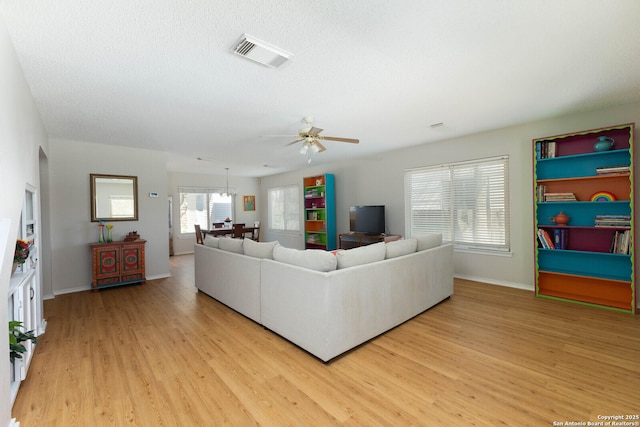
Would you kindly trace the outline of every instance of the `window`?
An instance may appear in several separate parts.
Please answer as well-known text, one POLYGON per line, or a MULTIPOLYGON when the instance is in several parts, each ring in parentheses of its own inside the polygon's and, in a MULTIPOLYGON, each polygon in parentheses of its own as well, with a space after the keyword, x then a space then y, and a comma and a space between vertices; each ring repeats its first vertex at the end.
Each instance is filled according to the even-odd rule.
POLYGON ((194 234, 194 225, 200 225, 201 229, 209 230, 214 222, 223 222, 227 217, 233 220, 233 195, 220 194, 225 190, 221 189, 191 188, 179 187, 180 206, 180 234, 194 234))
POLYGON ((297 185, 280 187, 269 189, 268 200, 269 224, 270 229, 286 231, 300 231, 300 212, 299 189, 297 185))
POLYGON ((452 241, 457 249, 474 249, 496 251, 509 251, 510 247, 509 234, 508 157, 486 159, 414 169, 405 171, 405 220, 407 236, 416 236, 433 233, 442 233, 444 241, 452 241))

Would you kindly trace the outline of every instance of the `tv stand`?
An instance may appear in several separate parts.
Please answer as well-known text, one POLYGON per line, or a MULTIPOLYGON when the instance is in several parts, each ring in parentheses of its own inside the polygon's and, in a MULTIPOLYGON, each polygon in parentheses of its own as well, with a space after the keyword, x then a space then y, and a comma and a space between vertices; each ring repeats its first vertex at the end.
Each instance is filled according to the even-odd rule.
POLYGON ((350 232, 348 233, 343 233, 339 234, 339 249, 348 249, 372 244, 380 242, 389 242, 401 239, 401 235, 389 235, 385 234, 375 235, 371 235, 363 233, 350 232))

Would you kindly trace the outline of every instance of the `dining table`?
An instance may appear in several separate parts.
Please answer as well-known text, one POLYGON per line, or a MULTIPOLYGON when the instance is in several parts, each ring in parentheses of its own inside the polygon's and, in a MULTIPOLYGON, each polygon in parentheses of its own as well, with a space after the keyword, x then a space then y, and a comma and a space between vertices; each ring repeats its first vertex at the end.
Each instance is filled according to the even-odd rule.
MULTIPOLYGON (((228 235, 232 235, 233 237, 234 232, 234 228, 221 227, 223 228, 215 228, 208 230, 203 230, 203 234, 209 234, 215 237, 222 237, 228 235)), ((259 230, 260 227, 251 226, 243 227, 242 232, 243 237, 250 232, 253 236, 255 230, 259 230)))

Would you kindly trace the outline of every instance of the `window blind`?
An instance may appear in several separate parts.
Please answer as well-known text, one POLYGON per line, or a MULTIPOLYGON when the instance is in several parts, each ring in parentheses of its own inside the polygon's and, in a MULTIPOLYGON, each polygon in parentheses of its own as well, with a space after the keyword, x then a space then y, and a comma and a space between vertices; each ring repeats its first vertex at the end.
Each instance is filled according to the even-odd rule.
POLYGON ((194 224, 200 225, 202 229, 207 230, 211 228, 213 222, 221 222, 228 217, 233 220, 233 215, 234 197, 231 189, 232 195, 221 195, 227 190, 222 188, 190 187, 178 187, 180 199, 180 233, 189 235, 194 233, 194 224))
POLYGON ((459 249, 472 249, 506 251, 510 249, 508 185, 508 156, 486 159, 405 170, 405 234, 410 237, 434 233, 442 233, 444 241, 451 241, 459 249))
POLYGON ((268 200, 269 224, 270 229, 286 231, 300 231, 300 191, 297 185, 290 186, 277 187, 269 189, 268 200))

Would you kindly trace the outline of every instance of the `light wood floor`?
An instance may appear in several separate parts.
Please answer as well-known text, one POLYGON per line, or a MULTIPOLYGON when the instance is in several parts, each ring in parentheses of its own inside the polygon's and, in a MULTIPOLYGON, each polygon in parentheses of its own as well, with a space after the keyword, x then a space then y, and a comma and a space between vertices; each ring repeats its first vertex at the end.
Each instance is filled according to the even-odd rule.
POLYGON ((535 298, 531 292, 457 280, 453 298, 326 365, 283 339, 194 289, 192 255, 171 258, 173 278, 151 281, 145 285, 63 295, 45 302, 46 334, 41 337, 26 381, 22 385, 12 411, 22 427, 43 426, 161 425, 366 426, 448 426, 461 425, 552 426, 553 422, 598 420, 598 415, 640 414, 640 316, 535 298))

